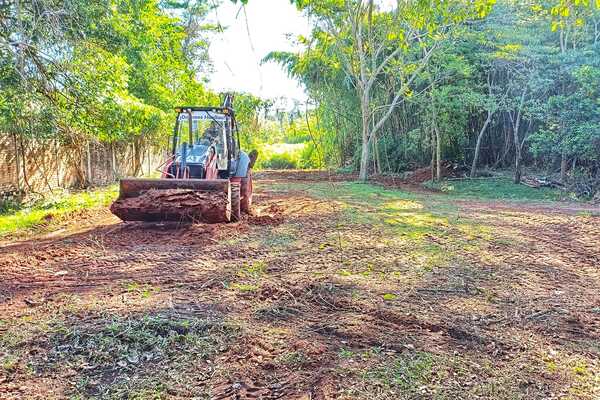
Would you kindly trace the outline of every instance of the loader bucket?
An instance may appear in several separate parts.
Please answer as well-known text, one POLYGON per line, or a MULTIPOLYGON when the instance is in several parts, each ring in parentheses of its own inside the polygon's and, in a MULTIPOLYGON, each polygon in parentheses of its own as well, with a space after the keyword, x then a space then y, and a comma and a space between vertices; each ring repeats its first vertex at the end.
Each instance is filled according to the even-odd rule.
POLYGON ((124 221, 146 221, 150 222, 171 221, 186 221, 212 223, 229 222, 231 218, 231 188, 229 180, 172 179, 143 179, 129 178, 120 180, 120 192, 119 197, 110 207, 111 212, 124 221))

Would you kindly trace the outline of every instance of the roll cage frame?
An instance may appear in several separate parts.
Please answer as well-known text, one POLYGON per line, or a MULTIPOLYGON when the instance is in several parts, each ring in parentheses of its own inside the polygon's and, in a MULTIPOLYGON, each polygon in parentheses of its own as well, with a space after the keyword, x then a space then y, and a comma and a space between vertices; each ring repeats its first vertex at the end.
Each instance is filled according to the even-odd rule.
MULTIPOLYGON (((188 145, 194 144, 193 129, 193 114, 199 112, 209 116, 212 121, 225 128, 225 132, 227 144, 227 170, 229 174, 233 174, 232 167, 232 160, 239 159, 240 145, 240 135, 233 108, 229 106, 221 107, 209 107, 187 106, 183 106, 174 108, 177 113, 176 120, 173 132, 171 154, 174 159, 179 145, 183 145, 185 142, 179 143, 180 115, 187 115, 188 125, 188 145), (212 114, 220 114, 224 116, 226 123, 224 127, 221 122, 214 118, 212 114)), ((230 99, 226 98, 226 103, 230 99)))

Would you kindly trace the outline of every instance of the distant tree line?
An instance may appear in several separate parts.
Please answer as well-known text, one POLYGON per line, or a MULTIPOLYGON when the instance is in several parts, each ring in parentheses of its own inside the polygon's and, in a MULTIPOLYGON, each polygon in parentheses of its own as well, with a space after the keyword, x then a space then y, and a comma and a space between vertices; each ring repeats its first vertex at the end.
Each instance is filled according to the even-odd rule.
POLYGON ((520 182, 523 164, 558 175, 563 182, 575 174, 598 179, 600 168, 600 2, 578 0, 516 1, 402 1, 392 9, 380 9, 374 0, 295 1, 316 23, 311 35, 300 39, 305 49, 299 53, 272 52, 264 61, 277 61, 303 82, 315 104, 320 140, 330 165, 355 167, 365 180, 369 173, 396 172, 431 164, 436 178, 440 179, 440 164, 445 160, 463 164, 473 177, 483 168, 513 168, 515 182, 520 182))
MULTIPOLYGON (((563 182, 575 177, 597 181, 600 168, 600 5, 598 0, 429 0, 407 0, 383 10, 375 0, 294 0, 295 4, 315 22, 310 36, 298 38, 305 49, 297 54, 273 52, 265 59, 282 63, 307 89, 311 101, 292 113, 297 121, 289 126, 294 137, 305 137, 314 148, 312 164, 357 169, 364 180, 372 173, 397 172, 431 164, 434 176, 439 179, 443 160, 463 164, 474 177, 484 168, 511 168, 518 183, 524 165, 557 175, 563 182)), ((222 27, 209 24, 206 17, 216 3, 208 0, 111 0, 90 2, 81 0, 9 0, 0 3, 0 134, 29 138, 57 140, 76 153, 92 140, 110 144, 131 143, 137 147, 165 145, 172 126, 172 108, 181 104, 218 104, 219 97, 204 85, 211 68, 207 53, 211 35, 220 33, 222 27)), ((247 130, 243 140, 248 146, 267 140, 257 115, 270 107, 270 102, 247 95, 237 97, 238 117, 247 130)))

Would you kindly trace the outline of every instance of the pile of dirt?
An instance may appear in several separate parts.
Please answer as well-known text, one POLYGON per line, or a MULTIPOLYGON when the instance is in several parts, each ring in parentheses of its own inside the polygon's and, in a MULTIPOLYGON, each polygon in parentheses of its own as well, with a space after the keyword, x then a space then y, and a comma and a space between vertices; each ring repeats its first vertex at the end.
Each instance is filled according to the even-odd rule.
POLYGON ((275 204, 271 204, 267 207, 257 208, 255 214, 249 216, 248 221, 249 225, 270 226, 276 226, 282 224, 284 221, 283 213, 283 209, 279 206, 275 204))
POLYGON ((254 225, 265 226, 274 226, 282 224, 284 221, 283 216, 279 215, 260 215, 258 216, 250 216, 248 220, 250 224, 254 225))
POLYGON ((430 167, 424 167, 411 172, 406 180, 407 182, 412 183, 419 184, 427 181, 432 179, 432 171, 430 167))
POLYGON ((294 181, 307 181, 311 182, 322 181, 334 182, 343 181, 352 181, 358 179, 358 174, 354 173, 345 173, 328 170, 264 170, 257 172, 253 175, 256 179, 263 180, 294 181))
MULTIPOLYGON (((417 184, 421 184, 432 179, 432 171, 431 167, 424 167, 413 171, 410 173, 406 179, 407 183, 417 184)), ((441 166, 441 178, 456 177, 460 176, 459 168, 454 164, 448 162, 444 162, 441 166)))
POLYGON ((216 223, 229 221, 231 212, 226 194, 222 192, 202 192, 190 189, 165 189, 157 190, 151 189, 138 196, 115 201, 110 208, 111 212, 123 220, 128 221, 187 221, 216 223))

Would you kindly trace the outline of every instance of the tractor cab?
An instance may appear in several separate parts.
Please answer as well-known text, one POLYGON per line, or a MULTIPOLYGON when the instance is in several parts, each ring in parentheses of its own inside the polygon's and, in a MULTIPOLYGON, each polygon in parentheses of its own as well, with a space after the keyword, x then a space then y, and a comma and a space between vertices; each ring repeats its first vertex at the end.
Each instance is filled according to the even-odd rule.
POLYGON ((240 159, 239 138, 233 110, 227 107, 182 107, 176 109, 177 115, 171 146, 172 163, 165 169, 163 177, 179 179, 209 179, 228 178, 237 174, 240 159))
POLYGON ((221 107, 203 107, 189 106, 176 108, 177 115, 170 146, 170 154, 161 167, 162 174, 161 179, 149 179, 129 178, 121 179, 119 197, 111 206, 111 211, 125 221, 193 221, 213 223, 235 221, 239 221, 242 213, 249 213, 252 202, 253 187, 251 170, 258 155, 255 149, 248 154, 240 149, 239 133, 233 109, 233 95, 227 94, 221 107))

